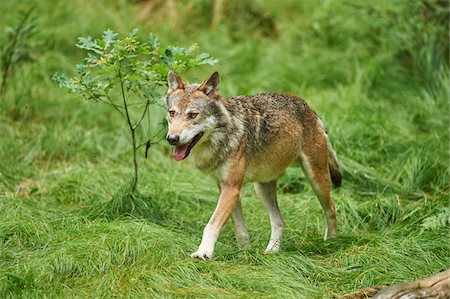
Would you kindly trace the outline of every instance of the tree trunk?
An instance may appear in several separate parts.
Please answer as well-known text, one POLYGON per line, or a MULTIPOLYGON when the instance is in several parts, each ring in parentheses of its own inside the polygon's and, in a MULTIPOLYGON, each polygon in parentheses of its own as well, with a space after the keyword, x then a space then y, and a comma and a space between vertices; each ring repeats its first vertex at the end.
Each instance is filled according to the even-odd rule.
POLYGON ((439 273, 433 276, 422 279, 417 281, 404 283, 397 285, 389 287, 379 292, 375 295, 374 299, 417 299, 421 298, 450 299, 450 268, 449 270, 439 273))
POLYGON ((222 14, 223 0, 214 0, 212 10, 212 16, 211 27, 214 28, 220 23, 222 16, 222 14))
POLYGON ((338 299, 361 299, 365 298, 382 299, 423 299, 427 298, 440 299, 450 299, 450 269, 436 275, 412 282, 408 282, 392 286, 384 286, 371 288, 367 288, 340 296, 336 297, 338 299))

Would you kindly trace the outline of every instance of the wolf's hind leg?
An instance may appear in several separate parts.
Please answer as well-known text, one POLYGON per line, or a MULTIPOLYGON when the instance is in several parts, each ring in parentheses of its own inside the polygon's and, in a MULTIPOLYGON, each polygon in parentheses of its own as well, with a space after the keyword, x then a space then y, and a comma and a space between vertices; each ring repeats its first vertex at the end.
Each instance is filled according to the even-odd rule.
POLYGON ((276 180, 271 182, 263 183, 258 182, 254 184, 255 190, 257 195, 268 209, 271 226, 271 235, 270 240, 265 251, 266 253, 273 252, 278 252, 280 249, 280 244, 282 235, 284 228, 284 223, 278 206, 276 194, 276 180))
POLYGON ((324 212, 324 216, 326 224, 326 229, 324 237, 325 240, 336 237, 337 236, 336 219, 336 213, 335 206, 330 196, 331 182, 327 158, 326 149, 324 149, 323 152, 318 150, 314 151, 310 154, 302 153, 302 157, 301 161, 303 170, 315 193, 318 198, 324 212))
MULTIPOLYGON (((239 201, 236 206, 231 216, 235 231, 237 240, 240 246, 240 247, 245 248, 244 249, 249 247, 250 241, 248 231, 245 224, 243 216, 241 201, 239 201)), ((241 193, 241 200, 242 198, 242 191, 241 193)))

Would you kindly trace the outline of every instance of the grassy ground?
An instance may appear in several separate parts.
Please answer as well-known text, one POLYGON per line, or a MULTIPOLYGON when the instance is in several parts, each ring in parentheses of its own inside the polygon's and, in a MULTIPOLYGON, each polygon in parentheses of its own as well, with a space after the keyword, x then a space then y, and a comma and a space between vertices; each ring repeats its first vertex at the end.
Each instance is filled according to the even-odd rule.
MULTIPOLYGON (((34 61, 17 66, 0 103, 0 297, 121 297, 328 298, 366 287, 413 280, 447 269, 450 264, 449 224, 449 198, 448 3, 436 1, 377 1, 376 5, 354 0, 345 4, 335 1, 225 1, 221 22, 211 30, 211 5, 209 1, 181 2, 173 12, 166 4, 156 5, 150 15, 142 16, 142 6, 124 1, 1 1, 1 27, 17 24, 21 10, 36 4, 37 32, 32 38, 32 49, 28 51, 34 61), (212 181, 185 163, 173 162, 168 145, 160 144, 151 148, 149 158, 139 157, 141 168, 140 194, 134 199, 134 208, 121 194, 131 171, 129 144, 126 128, 108 107, 78 101, 63 91, 50 79, 55 71, 70 73, 82 54, 73 46, 78 36, 97 36, 108 28, 124 33, 135 27, 158 34, 163 42, 188 46, 194 42, 221 61, 216 68, 222 75, 221 94, 230 95, 275 91, 294 93, 306 99, 328 124, 330 136, 345 169, 343 188, 332 192, 337 208, 340 237, 325 243, 322 238, 324 226, 318 202, 298 168, 289 169, 280 183, 279 202, 287 225, 281 253, 267 256, 263 253, 270 231, 268 215, 249 185, 245 187, 244 214, 251 236, 251 250, 238 250, 231 225, 227 224, 219 239, 214 260, 206 262, 190 260, 189 255, 199 243, 202 230, 214 208, 218 193, 212 181)), ((204 67, 185 75, 192 80, 205 79, 214 69, 204 67)), ((157 106, 151 115, 159 121, 164 113, 157 106)))

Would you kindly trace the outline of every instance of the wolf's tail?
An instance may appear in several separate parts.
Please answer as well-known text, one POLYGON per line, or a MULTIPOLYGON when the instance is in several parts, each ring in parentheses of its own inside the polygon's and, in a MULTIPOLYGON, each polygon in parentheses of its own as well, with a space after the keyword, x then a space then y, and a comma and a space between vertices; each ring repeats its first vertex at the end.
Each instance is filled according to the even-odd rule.
POLYGON ((327 132, 325 125, 323 121, 320 117, 317 116, 318 121, 325 134, 327 140, 328 156, 328 162, 330 174, 332 182, 335 187, 340 187, 342 183, 342 169, 338 160, 335 152, 329 140, 327 132))
POLYGON ((342 169, 338 160, 335 152, 329 140, 327 140, 328 152, 328 162, 331 179, 335 187, 340 187, 342 182, 342 169))

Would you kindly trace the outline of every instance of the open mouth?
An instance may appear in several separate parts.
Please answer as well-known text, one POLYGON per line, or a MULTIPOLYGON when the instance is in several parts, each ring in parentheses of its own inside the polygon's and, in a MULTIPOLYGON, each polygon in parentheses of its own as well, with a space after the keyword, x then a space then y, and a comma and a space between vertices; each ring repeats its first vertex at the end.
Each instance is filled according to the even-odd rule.
POLYGON ((180 161, 186 158, 189 154, 191 150, 195 145, 201 138, 203 136, 203 132, 198 133, 200 134, 195 135, 191 141, 185 144, 175 146, 173 150, 173 156, 175 160, 180 161))

